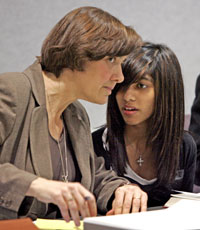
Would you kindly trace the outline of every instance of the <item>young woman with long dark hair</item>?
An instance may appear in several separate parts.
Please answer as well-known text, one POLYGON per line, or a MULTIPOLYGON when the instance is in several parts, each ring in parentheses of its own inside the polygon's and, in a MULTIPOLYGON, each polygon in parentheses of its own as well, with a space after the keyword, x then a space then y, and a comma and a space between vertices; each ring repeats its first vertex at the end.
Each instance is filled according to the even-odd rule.
POLYGON ((109 97, 107 109, 107 125, 93 133, 93 140, 96 154, 105 158, 106 165, 107 169, 114 169, 119 175, 127 178, 133 183, 137 183, 148 195, 148 206, 156 206, 164 205, 174 190, 192 191, 193 187, 196 156, 196 147, 193 139, 188 133, 184 131, 184 89, 180 65, 176 56, 167 46, 160 44, 155 44, 146 42, 139 48, 131 53, 122 65, 123 74, 125 78, 123 82, 118 84, 109 97))

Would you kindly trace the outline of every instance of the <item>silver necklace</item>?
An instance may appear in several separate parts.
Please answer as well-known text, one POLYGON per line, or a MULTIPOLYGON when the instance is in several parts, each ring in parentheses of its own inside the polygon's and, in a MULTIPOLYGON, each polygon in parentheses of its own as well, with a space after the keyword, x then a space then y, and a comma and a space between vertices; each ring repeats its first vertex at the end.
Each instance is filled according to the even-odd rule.
POLYGON ((63 133, 64 149, 64 154, 63 153, 62 155, 61 147, 59 141, 57 141, 58 146, 59 150, 60 157, 61 161, 62 173, 63 173, 61 177, 62 177, 62 181, 67 182, 68 182, 68 175, 67 160, 67 152, 66 141, 66 137, 65 128, 63 128, 63 133), (65 160, 66 164, 63 163, 65 158, 65 160), (66 165, 66 167, 65 169, 65 165, 66 165), (63 156, 64 155, 64 160, 63 156))
MULTIPOLYGON (((64 146, 64 156, 66 164, 64 164, 63 154, 62 153, 59 141, 58 139, 57 143, 58 147, 60 156, 61 162, 62 171, 63 173, 61 177, 62 177, 62 181, 67 182, 68 182, 68 175, 67 160, 67 154, 66 139, 66 134, 64 124, 63 122, 63 132, 64 138, 63 136, 64 146), (63 166, 66 165, 66 168, 63 166)), ((45 87, 46 95, 46 101, 47 101, 50 112, 51 112, 51 108, 50 104, 49 95, 47 90, 45 87)))
MULTIPOLYGON (((142 154, 140 152, 138 159, 137 157, 136 162, 141 168, 144 162, 144 159, 142 158, 142 154)), ((129 145, 133 150, 133 147, 130 141, 129 142, 130 144, 129 145)), ((127 137, 127 139, 128 139, 128 138, 127 137)))
POLYGON ((136 161, 139 166, 141 167, 144 162, 144 158, 143 160, 142 155, 139 155, 139 157, 136 161))

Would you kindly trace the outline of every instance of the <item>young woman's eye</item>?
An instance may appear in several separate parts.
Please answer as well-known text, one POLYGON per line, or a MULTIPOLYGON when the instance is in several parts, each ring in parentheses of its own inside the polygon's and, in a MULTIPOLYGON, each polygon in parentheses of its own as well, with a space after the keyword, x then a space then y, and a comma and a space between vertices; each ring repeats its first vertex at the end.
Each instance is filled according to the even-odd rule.
POLYGON ((145 84, 139 83, 137 85, 138 88, 142 88, 143 89, 147 87, 145 84))

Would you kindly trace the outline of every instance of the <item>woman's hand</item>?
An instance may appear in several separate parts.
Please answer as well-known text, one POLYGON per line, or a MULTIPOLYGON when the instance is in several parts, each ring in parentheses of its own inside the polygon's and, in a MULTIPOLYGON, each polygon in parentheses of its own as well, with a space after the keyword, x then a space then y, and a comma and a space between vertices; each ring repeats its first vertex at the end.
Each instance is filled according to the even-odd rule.
POLYGON ((49 180, 41 178, 38 178, 32 182, 26 194, 28 196, 32 196, 42 202, 47 203, 52 203, 56 204, 59 208, 64 219, 68 222, 70 221, 70 215, 78 227, 80 224, 80 219, 79 212, 83 218, 91 216, 96 216, 97 212, 96 201, 94 195, 92 194, 79 183, 74 182, 72 183, 68 183, 56 181, 49 180))
POLYGON ((147 201, 148 197, 146 193, 145 192, 141 190, 139 186, 135 184, 131 184, 129 185, 125 185, 120 187, 115 190, 115 198, 113 201, 112 205, 112 209, 109 211, 108 211, 106 215, 124 214, 129 213, 133 213, 141 211, 146 211, 147 209, 147 201))

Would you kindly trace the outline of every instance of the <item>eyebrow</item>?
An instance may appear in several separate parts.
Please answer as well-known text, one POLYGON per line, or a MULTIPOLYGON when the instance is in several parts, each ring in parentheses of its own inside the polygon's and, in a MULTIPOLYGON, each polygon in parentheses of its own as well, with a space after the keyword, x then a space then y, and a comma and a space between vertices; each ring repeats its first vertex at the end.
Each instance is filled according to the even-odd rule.
POLYGON ((153 78, 147 75, 143 76, 139 79, 141 80, 145 80, 153 82, 153 78))

